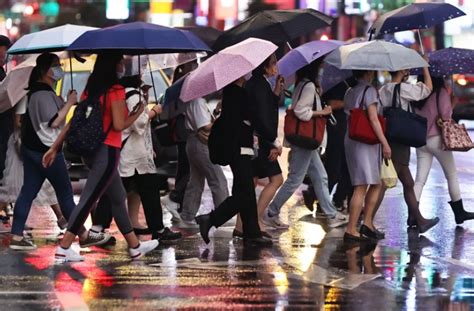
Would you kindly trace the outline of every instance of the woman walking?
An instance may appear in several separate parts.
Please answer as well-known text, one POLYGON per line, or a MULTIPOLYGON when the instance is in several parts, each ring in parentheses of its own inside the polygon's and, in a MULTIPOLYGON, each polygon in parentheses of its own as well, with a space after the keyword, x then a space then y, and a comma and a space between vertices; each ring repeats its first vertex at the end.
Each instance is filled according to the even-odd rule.
MULTIPOLYGON (((100 98, 101 106, 103 113, 103 128, 108 129, 104 142, 92 156, 85 157, 84 160, 90 171, 78 205, 69 219, 68 229, 56 251, 55 255, 56 259, 66 261, 81 261, 85 259, 70 247, 72 243, 98 200, 103 194, 107 195, 111 202, 113 216, 120 231, 124 236, 129 248, 130 258, 136 259, 151 251, 158 246, 158 240, 153 240, 144 242, 140 242, 134 232, 129 219, 125 203, 126 193, 117 170, 120 154, 122 131, 133 124, 143 111, 145 107, 140 103, 129 115, 126 107, 124 87, 119 84, 119 80, 124 74, 123 56, 115 53, 103 53, 98 55, 97 59, 84 91, 83 97, 91 96, 100 98)), ((69 128, 69 124, 63 130, 49 150, 43 157, 43 167, 49 167, 61 146, 69 128)))
POLYGON ((417 200, 420 201, 423 189, 431 169, 433 158, 437 159, 443 170, 448 186, 449 193, 451 200, 449 203, 454 213, 456 224, 461 224, 465 221, 474 219, 474 212, 468 212, 464 209, 456 167, 452 151, 443 150, 443 141, 441 135, 441 130, 437 123, 438 119, 447 120, 451 119, 452 113, 452 105, 450 96, 445 86, 443 78, 433 77, 433 90, 428 98, 421 107, 416 109, 417 113, 427 118, 428 122, 427 143, 426 145, 416 150, 417 156, 417 170, 414 190, 417 200))
POLYGON ((373 217, 377 202, 382 188, 380 176, 380 166, 382 162, 381 153, 384 159, 391 159, 391 149, 384 135, 378 116, 381 111, 381 106, 379 102, 377 91, 371 84, 375 75, 375 71, 354 70, 353 75, 358 81, 356 86, 348 90, 345 96, 344 101, 346 115, 349 116, 351 110, 355 108, 360 108, 366 110, 372 128, 381 144, 370 145, 354 140, 349 137, 349 131, 347 131, 345 138, 345 147, 346 159, 352 184, 354 187, 353 195, 350 202, 349 209, 349 222, 344 236, 344 240, 349 241, 364 241, 371 237, 371 233, 376 230, 373 224, 373 217), (358 232, 357 225, 363 206, 364 208, 364 223, 358 232))
MULTIPOLYGON (((306 149, 290 144, 291 152, 291 157, 289 161, 289 171, 288 178, 280 189, 264 214, 263 223, 268 226, 274 226, 279 216, 280 210, 285 203, 302 183, 306 173, 309 175, 320 206, 328 218, 328 223, 330 227, 336 227, 347 223, 347 217, 338 212, 332 204, 328 186, 328 177, 320 156, 317 150, 312 150, 306 149)), ((304 67, 297 71, 296 76, 296 85, 292 100, 292 108, 297 118, 304 122, 309 121, 314 118, 323 118, 331 114, 332 110, 330 106, 323 107, 318 91, 317 82, 318 72, 322 59, 319 59, 304 67), (314 103, 316 103, 316 108, 314 111, 314 103)))

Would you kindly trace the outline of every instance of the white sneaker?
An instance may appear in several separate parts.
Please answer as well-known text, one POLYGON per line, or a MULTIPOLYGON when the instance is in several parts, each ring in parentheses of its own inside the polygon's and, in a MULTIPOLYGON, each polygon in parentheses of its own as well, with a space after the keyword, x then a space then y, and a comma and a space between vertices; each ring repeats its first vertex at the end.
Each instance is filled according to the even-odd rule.
POLYGON ((150 240, 148 241, 140 242, 140 245, 136 248, 129 248, 129 253, 132 260, 136 260, 142 257, 149 252, 153 251, 159 244, 158 240, 150 240))
POLYGON ((289 227, 289 225, 284 223, 279 220, 279 216, 277 215, 273 217, 270 217, 267 212, 266 210, 264 213, 264 216, 262 220, 263 224, 268 227, 278 229, 288 229, 289 227))
POLYGON ((80 262, 85 260, 86 259, 77 252, 70 247, 67 249, 65 249, 60 246, 59 245, 56 249, 55 256, 55 260, 61 262, 80 262))
POLYGON ((169 198, 169 194, 161 198, 161 203, 163 207, 164 207, 171 213, 173 222, 174 221, 180 221, 181 219, 180 215, 178 211, 179 207, 179 204, 173 201, 169 198))
POLYGON ((348 223, 348 216, 345 215, 339 212, 336 212, 336 215, 332 218, 328 218, 328 223, 329 227, 334 228, 344 225, 348 223))

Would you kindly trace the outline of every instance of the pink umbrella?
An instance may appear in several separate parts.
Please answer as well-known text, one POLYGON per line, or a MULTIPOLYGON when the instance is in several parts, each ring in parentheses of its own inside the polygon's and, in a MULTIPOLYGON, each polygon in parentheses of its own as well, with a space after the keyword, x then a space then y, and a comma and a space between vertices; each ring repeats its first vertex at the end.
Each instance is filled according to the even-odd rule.
POLYGON ((28 61, 26 61, 9 72, 7 76, 0 84, 0 113, 5 111, 11 108, 17 104, 27 93, 26 89, 30 75, 32 70, 35 64, 28 61))
POLYGON ((221 51, 204 62, 185 79, 181 90, 180 99, 185 102, 210 94, 219 90, 243 76, 249 73, 256 68, 277 49, 276 45, 268 41, 254 38, 249 38, 239 43, 229 47, 221 51))

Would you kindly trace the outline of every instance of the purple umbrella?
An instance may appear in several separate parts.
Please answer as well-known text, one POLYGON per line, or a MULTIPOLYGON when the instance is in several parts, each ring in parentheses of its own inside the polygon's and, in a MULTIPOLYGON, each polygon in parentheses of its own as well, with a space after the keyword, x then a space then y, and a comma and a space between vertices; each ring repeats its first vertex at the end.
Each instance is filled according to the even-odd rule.
MULTIPOLYGON (((474 50, 468 49, 454 48, 450 47, 450 48, 443 49, 432 52, 429 56, 429 62, 430 66, 429 68, 431 76, 441 77, 456 74, 474 74, 474 50)), ((422 74, 422 69, 418 68, 411 70, 411 75, 418 75, 422 74)))
POLYGON ((327 63, 325 63, 323 67, 323 73, 321 81, 321 87, 324 93, 328 91, 335 86, 341 82, 351 77, 352 77, 352 70, 345 70, 339 69, 336 67, 327 63))
MULTIPOLYGON (((449 20, 466 15, 465 13, 452 5, 447 3, 414 3, 389 12, 382 15, 376 20, 369 30, 370 34, 376 37, 381 34, 386 34, 415 29, 426 29, 449 20)), ((418 35, 420 36, 419 30, 418 35)))
POLYGON ((334 40, 330 40, 322 41, 319 40, 306 43, 292 50, 283 57, 278 63, 279 72, 282 76, 286 78, 293 74, 298 70, 327 54, 331 52, 343 44, 343 42, 334 40))

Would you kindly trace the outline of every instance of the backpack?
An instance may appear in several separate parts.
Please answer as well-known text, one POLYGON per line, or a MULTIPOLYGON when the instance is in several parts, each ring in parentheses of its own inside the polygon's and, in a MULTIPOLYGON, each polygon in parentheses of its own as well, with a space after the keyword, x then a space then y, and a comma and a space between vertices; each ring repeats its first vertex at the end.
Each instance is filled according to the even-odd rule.
MULTIPOLYGON (((112 126, 112 122, 106 132, 103 130, 103 114, 101 102, 99 97, 88 97, 78 104, 74 112, 66 139, 67 148, 71 152, 80 156, 89 156, 94 154, 104 141, 112 126)), ((107 101, 104 95, 104 103, 107 101)))
POLYGON ((225 166, 230 164, 235 155, 233 132, 229 124, 222 115, 213 123, 208 139, 208 146, 211 163, 218 165, 225 166))

